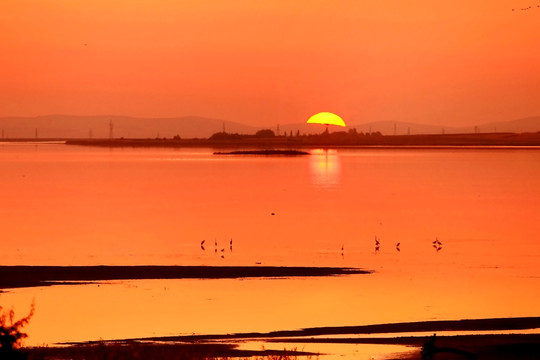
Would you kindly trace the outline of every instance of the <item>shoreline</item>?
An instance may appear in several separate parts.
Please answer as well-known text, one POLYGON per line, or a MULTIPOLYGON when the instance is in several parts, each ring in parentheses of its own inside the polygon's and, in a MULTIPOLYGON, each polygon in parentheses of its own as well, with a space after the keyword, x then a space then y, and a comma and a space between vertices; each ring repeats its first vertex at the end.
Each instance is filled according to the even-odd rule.
POLYGON ((228 134, 223 138, 170 139, 166 138, 154 139, 123 138, 107 139, 65 139, 67 145, 118 147, 201 147, 224 148, 260 148, 277 149, 282 148, 287 149, 328 147, 368 147, 372 146, 413 147, 419 146, 434 147, 444 146, 457 147, 467 147, 484 146, 488 147, 507 146, 521 147, 526 146, 540 146, 540 132, 532 133, 499 133, 443 134, 407 135, 385 135, 375 134, 371 135, 342 132, 333 132, 314 135, 292 136, 278 136, 265 138, 255 137, 248 135, 228 134))
POLYGON ((107 147, 159 147, 186 148, 207 147, 219 149, 235 148, 276 149, 286 149, 332 147, 348 147, 352 148, 375 147, 395 147, 399 148, 416 147, 455 147, 459 148, 476 147, 540 147, 540 132, 516 133, 505 132, 495 133, 428 134, 404 135, 383 135, 378 133, 368 134, 341 131, 328 133, 293 136, 258 137, 251 135, 222 133, 220 137, 200 138, 61 138, 5 138, 0 142, 7 143, 19 142, 38 143, 63 143, 69 145, 107 147))
POLYGON ((30 266, 21 265, 19 266, 0 266, 0 292, 5 289, 42 286, 83 284, 101 281, 124 280, 173 279, 226 279, 249 278, 302 277, 338 276, 360 274, 371 274, 373 271, 356 268, 332 267, 254 266, 167 266, 151 265, 129 266, 30 266))
POLYGON ((438 332, 452 330, 461 331, 465 330, 480 331, 497 328, 501 330, 514 331, 518 329, 539 329, 540 317, 501 318, 446 320, 328 327, 273 331, 268 333, 247 333, 212 335, 192 335, 92 341, 73 343, 64 343, 49 347, 33 347, 24 349, 31 358, 47 358, 46 355, 56 359, 87 359, 98 352, 102 356, 120 356, 124 359, 140 358, 142 353, 155 353, 173 355, 182 354, 185 359, 236 357, 244 358, 254 356, 271 358, 275 356, 285 359, 304 357, 332 355, 290 350, 266 350, 238 349, 238 345, 247 341, 254 341, 264 343, 281 343, 294 345, 312 343, 392 345, 398 345, 410 347, 412 351, 399 355, 400 359, 420 359, 422 349, 429 348, 433 355, 443 352, 442 359, 463 359, 468 357, 478 359, 540 359, 540 333, 524 334, 484 334, 415 336, 414 332, 425 331, 438 332), (393 334, 410 332, 411 335, 391 337, 363 337, 357 335, 378 333, 393 334), (341 334, 347 337, 331 337, 313 338, 322 335, 330 336, 341 334))
MULTIPOLYGON (((389 323, 381 324, 350 326, 315 327, 293 330, 280 330, 263 333, 259 332, 224 334, 188 335, 151 337, 118 340, 120 341, 144 341, 167 342, 193 342, 218 340, 275 339, 288 342, 303 342, 305 337, 340 335, 360 335, 406 333, 453 331, 510 331, 540 329, 540 317, 506 317, 504 318, 468 319, 454 320, 439 320, 412 322, 389 323)), ((382 342, 396 338, 361 338, 362 343, 368 343, 372 341, 382 342)), ((343 342, 343 338, 326 339, 324 342, 343 342)), ((360 339, 351 337, 350 341, 355 341, 360 339)), ((313 339, 314 343, 324 339, 313 339)), ((499 336, 497 335, 485 335, 489 336, 499 336)))

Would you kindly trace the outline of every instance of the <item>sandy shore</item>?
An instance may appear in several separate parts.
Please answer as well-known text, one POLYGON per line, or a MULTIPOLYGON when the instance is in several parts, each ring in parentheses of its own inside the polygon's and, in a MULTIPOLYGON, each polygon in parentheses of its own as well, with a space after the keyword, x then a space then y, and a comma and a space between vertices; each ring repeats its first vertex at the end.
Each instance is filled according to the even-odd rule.
POLYGON ((307 277, 334 276, 371 273, 371 271, 354 268, 326 267, 288 267, 266 266, 0 266, 0 289, 68 284, 79 284, 83 282, 122 280, 165 279, 181 279, 194 278, 204 279, 239 278, 295 277, 307 277))
POLYGON ((395 338, 366 338, 356 337, 359 335, 427 332, 433 333, 445 331, 510 331, 540 329, 540 317, 518 317, 512 318, 469 319, 457 320, 448 320, 413 322, 366 325, 352 326, 318 327, 295 330, 283 330, 264 333, 253 332, 249 333, 206 335, 172 336, 164 337, 153 337, 129 340, 138 340, 166 342, 192 342, 197 341, 263 339, 267 341, 292 342, 325 342, 348 343, 381 343, 410 345, 409 341, 400 340, 396 342, 395 338), (337 338, 326 338, 322 337, 335 335, 355 335, 354 338, 347 337, 337 338))
POLYGON ((369 344, 403 345, 412 347, 410 353, 400 355, 399 359, 420 359, 422 348, 431 343, 432 359, 540 359, 540 333, 526 334, 516 334, 511 331, 539 329, 540 317, 522 317, 515 318, 473 319, 382 324, 354 326, 309 328, 289 331, 277 331, 266 333, 251 333, 208 335, 174 336, 79 343, 66 347, 31 348, 26 350, 31 358, 49 359, 92 359, 105 358, 125 359, 146 358, 191 359, 234 357, 257 357, 267 359, 278 357, 285 360, 305 356, 313 358, 316 354, 290 351, 260 350, 237 350, 237 344, 247 341, 290 343, 292 349, 302 343, 369 344), (415 335, 415 333, 426 331, 437 333, 448 331, 476 331, 480 333, 489 330, 506 330, 508 334, 481 335, 457 335, 447 336, 439 334, 435 337, 415 335), (387 334, 387 337, 361 337, 373 333, 387 334), (408 336, 391 337, 392 333, 412 333, 408 336))
MULTIPOLYGON (((24 349, 29 359, 142 359, 196 359, 234 357, 255 357, 266 360, 270 360, 276 357, 286 360, 301 356, 314 356, 308 353, 280 351, 238 349, 237 344, 246 341, 292 344, 287 349, 301 348, 298 344, 311 343, 404 345, 411 347, 411 353, 400 357, 402 359, 421 359, 421 348, 431 342, 433 359, 540 359, 540 317, 447 320, 309 328, 293 330, 283 330, 264 333, 206 334, 183 336, 154 337, 68 344, 60 347, 51 346, 24 349), (484 334, 489 331, 501 331, 505 334, 484 334), (444 334, 451 330, 453 334, 444 334), (470 331, 477 332, 471 336, 470 331), (525 331, 530 333, 517 333, 525 331)), ((371 271, 353 268, 326 267, 218 266, 58 266, 0 266, 0 289, 63 284, 75 284, 98 281, 136 279, 170 279, 193 278, 209 279, 263 277, 335 276, 357 274, 367 274, 371 271)))
POLYGON ((225 359, 233 357, 245 359, 249 358, 271 360, 292 360, 299 356, 314 357, 318 354, 306 352, 285 350, 239 350, 235 344, 196 344, 165 344, 130 342, 99 342, 101 343, 86 344, 64 347, 37 347, 24 349, 23 353, 30 360, 102 360, 107 359, 124 360, 160 360, 225 359))

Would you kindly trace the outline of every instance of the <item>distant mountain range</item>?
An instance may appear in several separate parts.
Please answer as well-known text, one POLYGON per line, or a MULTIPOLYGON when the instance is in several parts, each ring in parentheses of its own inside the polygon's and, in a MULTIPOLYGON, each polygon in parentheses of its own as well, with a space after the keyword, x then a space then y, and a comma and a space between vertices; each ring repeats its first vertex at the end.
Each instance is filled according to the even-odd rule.
POLYGON ((189 116, 174 118, 141 118, 121 116, 82 116, 60 115, 49 115, 34 117, 8 117, 0 118, 0 130, 5 138, 109 138, 111 134, 115 138, 171 138, 177 135, 183 138, 205 138, 217 132, 223 131, 235 133, 254 133, 259 129, 235 122, 195 116, 189 116))
MULTIPOLYGON (((230 121, 194 116, 188 116, 173 118, 141 118, 121 116, 89 116, 49 115, 34 117, 0 117, 0 139, 19 138, 109 138, 111 134, 115 138, 171 138, 177 135, 183 138, 207 138, 215 133, 224 131, 229 133, 252 134, 261 129, 268 128, 279 134, 288 133, 314 134, 324 132, 324 126, 302 123, 277 125, 270 127, 258 127, 230 121)), ((385 135, 397 135, 474 133, 501 132, 540 132, 540 116, 501 122, 496 122, 467 127, 448 127, 393 121, 384 121, 350 125, 345 128, 331 128, 331 131, 347 131, 354 128, 359 132, 379 132, 385 135)))

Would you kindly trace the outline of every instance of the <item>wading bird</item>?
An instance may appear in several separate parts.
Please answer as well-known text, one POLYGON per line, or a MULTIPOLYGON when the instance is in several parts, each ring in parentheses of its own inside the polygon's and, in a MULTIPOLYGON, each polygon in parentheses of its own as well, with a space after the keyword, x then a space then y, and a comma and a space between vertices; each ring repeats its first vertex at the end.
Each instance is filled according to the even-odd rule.
POLYGON ((437 237, 436 240, 432 242, 433 246, 436 250, 437 252, 441 250, 442 248, 442 244, 438 239, 437 237))

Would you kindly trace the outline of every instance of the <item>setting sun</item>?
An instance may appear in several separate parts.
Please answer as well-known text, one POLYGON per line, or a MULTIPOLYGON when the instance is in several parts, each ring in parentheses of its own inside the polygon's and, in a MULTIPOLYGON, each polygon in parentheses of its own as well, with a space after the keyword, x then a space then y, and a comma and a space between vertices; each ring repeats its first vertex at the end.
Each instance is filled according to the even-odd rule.
POLYGON ((335 125, 345 127, 345 123, 342 118, 337 115, 334 114, 329 112, 322 112, 316 114, 312 116, 308 119, 307 123, 321 124, 326 125, 335 125))
POLYGON ((540 360, 540 220, 540 100, 540 1, 520 0, 475 1, 391 0, 378 1, 150 0, 0 0, 0 175, 2 190, 0 213, 0 359, 201 359, 306 360, 415 359, 540 360))

